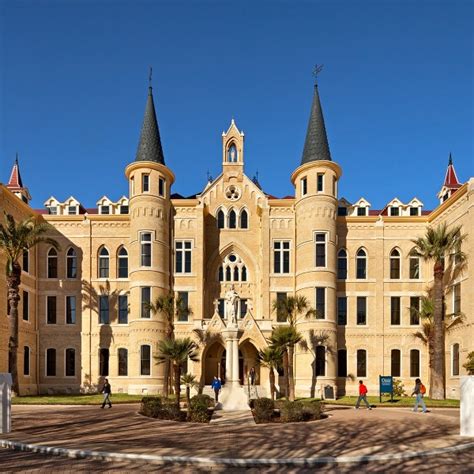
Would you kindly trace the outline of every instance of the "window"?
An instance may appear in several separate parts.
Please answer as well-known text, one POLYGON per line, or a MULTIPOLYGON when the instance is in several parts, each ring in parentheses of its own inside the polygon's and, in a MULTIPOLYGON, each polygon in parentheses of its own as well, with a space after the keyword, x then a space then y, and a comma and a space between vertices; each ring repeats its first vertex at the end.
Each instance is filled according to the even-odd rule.
POLYGON ((317 346, 316 348, 315 361, 315 375, 318 376, 325 376, 326 374, 326 359, 325 361, 326 354, 326 350, 325 346, 317 346))
POLYGON ((46 376, 56 376, 56 349, 52 348, 50 348, 46 350, 46 376))
POLYGON ((128 214, 129 212, 129 206, 127 205, 120 205, 120 214, 128 214))
POLYGON ((322 192, 323 190, 323 182, 324 176, 322 173, 318 173, 317 176, 317 192, 322 192))
POLYGON ((69 248, 66 255, 66 267, 67 271, 66 272, 67 278, 68 278, 72 279, 77 278, 77 259, 76 252, 73 248, 69 248))
POLYGON ((118 298, 118 324, 128 324, 128 296, 126 295, 119 295, 118 298))
POLYGON ((224 258, 223 265, 219 267, 218 273, 218 277, 219 281, 233 282, 240 281, 248 281, 248 272, 246 267, 243 261, 237 254, 231 253, 224 258))
POLYGON ((357 377, 366 377, 367 375, 367 351, 362 349, 358 349, 360 350, 357 350, 357 377))
POLYGON ((159 177, 158 182, 158 193, 160 197, 164 197, 165 195, 165 181, 163 178, 159 177))
POLYGON ((178 303, 177 307, 178 311, 178 321, 188 321, 189 311, 188 303, 189 299, 189 294, 188 292, 180 291, 182 292, 178 292, 178 299, 177 303, 178 303))
POLYGON ((337 197, 337 181, 336 177, 333 177, 332 180, 332 192, 335 197, 337 197))
POLYGON ((247 303, 247 299, 240 299, 239 302, 240 308, 239 315, 240 313, 240 318, 243 319, 247 313, 248 307, 247 303))
POLYGON ((119 250, 118 255, 118 278, 128 278, 128 254, 127 250, 123 247, 122 246, 119 250))
POLYGON ((305 196, 307 193, 307 178, 305 177, 303 178, 302 178, 300 182, 301 184, 301 196, 305 196))
POLYGON ((119 348, 118 351, 118 376, 127 376, 128 374, 128 350, 125 348, 119 348))
POLYGON ((347 350, 345 349, 342 349, 338 350, 338 374, 337 372, 338 377, 347 377, 347 350))
POLYGON ((221 210, 219 210, 217 214, 217 225, 219 229, 223 229, 225 226, 225 219, 224 212, 221 210))
POLYGON ((219 282, 223 282, 224 280, 224 273, 223 268, 221 265, 218 270, 218 280, 219 282))
POLYGON ((76 322, 76 296, 66 296, 66 324, 75 324, 76 322))
POLYGON ((290 273, 290 241, 274 241, 274 273, 290 273))
POLYGON ((315 266, 318 267, 325 267, 326 265, 326 234, 324 233, 317 233, 315 234, 316 250, 316 259, 315 266))
POLYGON ((244 265, 241 269, 241 280, 242 282, 246 282, 247 280, 247 270, 245 266, 244 265))
POLYGON ((240 216, 240 228, 243 229, 247 229, 248 227, 248 214, 246 210, 245 209, 241 211, 240 216))
POLYGON ((419 325, 420 321, 420 297, 414 296, 416 297, 410 297, 410 325, 419 325))
POLYGON ((229 212, 228 219, 228 228, 233 229, 235 229, 237 225, 237 219, 235 211, 233 209, 229 212))
POLYGON ((326 305, 326 288, 324 287, 316 287, 316 319, 325 319, 326 317, 326 311, 325 313, 326 305))
POLYGON ((419 214, 419 208, 417 207, 410 207, 410 216, 418 216, 419 214))
POLYGON ((99 375, 102 376, 108 376, 109 374, 109 349, 105 348, 101 348, 99 352, 99 375))
POLYGON ((109 254, 108 250, 104 247, 101 247, 99 251, 99 268, 98 277, 101 278, 108 278, 109 276, 109 254))
POLYGON ((147 174, 142 174, 142 192, 149 192, 149 175, 147 174))
POLYGON ((343 280, 347 278, 347 254, 346 250, 342 249, 338 252, 337 271, 337 278, 343 280))
POLYGON ((135 187, 134 178, 133 175, 130 179, 130 196, 133 196, 135 192, 135 187))
POLYGON ((151 233, 147 232, 140 233, 140 247, 141 251, 140 264, 143 267, 151 267, 151 233))
POLYGON ((287 314, 285 310, 284 309, 286 305, 287 297, 287 293, 285 292, 278 292, 277 295, 277 322, 286 322, 287 320, 287 314))
POLYGON ((459 344, 457 343, 452 345, 452 376, 459 376, 459 344))
POLYGON ((393 279, 400 279, 400 253, 397 249, 393 249, 390 255, 390 278, 393 279))
POLYGON ((338 216, 347 216, 347 208, 345 207, 338 207, 338 216))
POLYGON ((347 323, 347 298, 348 297, 344 296, 342 297, 338 297, 337 300, 337 324, 340 325, 346 325, 347 323))
POLYGON ((218 315, 222 318, 224 318, 225 314, 225 300, 223 299, 219 299, 218 301, 218 305, 217 309, 218 315))
POLYGON ((77 206, 68 206, 68 215, 77 215, 78 211, 77 213, 77 206))
POLYGON ((29 272, 29 252, 28 250, 24 250, 23 252, 22 259, 22 270, 27 273, 29 272))
POLYGON ((365 207, 358 207, 357 210, 357 216, 367 216, 367 208, 365 207))
POLYGON ((401 323, 400 301, 400 297, 391 297, 391 325, 400 325, 401 323))
POLYGON ((192 241, 175 241, 176 255, 176 273, 191 273, 192 251, 192 241))
POLYGON ((23 356, 23 375, 25 376, 29 376, 30 374, 30 349, 28 346, 24 346, 23 356))
POLYGON ((50 278, 58 278, 58 260, 57 253, 56 249, 52 248, 51 248, 48 253, 47 258, 47 277, 50 278))
POLYGON ((391 376, 394 377, 400 377, 401 375, 401 351, 398 349, 393 349, 391 352, 391 376))
POLYGON ((461 311, 461 284, 459 283, 455 285, 454 284, 453 293, 453 313, 458 315, 461 311))
POLYGON ((109 324, 110 322, 109 307, 109 297, 106 295, 100 295, 99 298, 99 324, 109 324))
POLYGON ((29 321, 29 294, 27 291, 23 290, 22 295, 23 293, 23 308, 22 306, 23 320, 25 321, 29 321))
POLYGON ((67 348, 65 352, 65 373, 66 377, 71 377, 75 376, 75 349, 71 348, 67 348))
POLYGON ((47 296, 47 324, 56 324, 56 316, 57 300, 56 296, 47 296))
POLYGON ((364 249, 359 249, 356 255, 356 278, 359 279, 366 279, 367 277, 367 255, 364 249))
POLYGON ((411 256, 409 259, 409 278, 412 279, 419 279, 420 277, 420 261, 419 257, 415 256, 411 256))
POLYGON ((151 346, 147 345, 142 345, 140 348, 140 375, 145 376, 147 376, 151 374, 151 369, 150 371, 151 366, 150 361, 151 363, 151 346))
POLYGON ((110 206, 108 205, 102 205, 100 208, 100 213, 103 215, 109 215, 110 213, 110 206))
POLYGON ((367 298, 365 297, 357 297, 357 325, 366 325, 367 323, 367 298))
POLYGON ((390 207, 390 216, 399 216, 399 207, 390 207))
POLYGON ((420 351, 416 349, 412 349, 411 351, 410 349, 410 377, 419 377, 420 375, 420 351))
POLYGON ((48 208, 48 213, 51 215, 57 215, 58 213, 58 208, 56 206, 52 206, 48 208))
POLYGON ((141 318, 150 318, 150 311, 151 291, 151 287, 141 287, 141 318))

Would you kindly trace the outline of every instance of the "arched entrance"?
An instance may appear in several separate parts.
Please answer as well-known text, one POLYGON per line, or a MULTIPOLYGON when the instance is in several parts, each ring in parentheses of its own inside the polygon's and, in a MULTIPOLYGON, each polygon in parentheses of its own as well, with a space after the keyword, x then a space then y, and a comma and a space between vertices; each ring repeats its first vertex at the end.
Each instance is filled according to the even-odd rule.
POLYGON ((250 340, 247 339, 239 345, 239 378, 241 384, 246 385, 249 383, 249 376, 250 370, 253 366, 256 373, 255 384, 260 386, 260 368, 258 362, 258 350, 250 340))
POLYGON ((202 362, 203 363, 204 385, 210 385, 214 377, 216 376, 220 377, 223 383, 225 382, 225 365, 226 351, 224 347, 221 343, 216 341, 207 348, 205 355, 202 362))

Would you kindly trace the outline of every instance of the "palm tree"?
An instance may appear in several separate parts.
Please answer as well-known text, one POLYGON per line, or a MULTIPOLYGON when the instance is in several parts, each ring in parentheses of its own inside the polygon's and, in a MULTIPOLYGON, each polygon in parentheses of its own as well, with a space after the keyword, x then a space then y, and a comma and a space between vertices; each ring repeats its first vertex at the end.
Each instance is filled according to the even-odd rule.
POLYGON ((175 392, 177 405, 179 408, 180 398, 181 376, 181 369, 183 365, 188 359, 195 362, 199 361, 197 353, 197 344, 188 337, 187 338, 169 339, 164 339, 158 343, 158 354, 154 359, 159 363, 163 363, 171 365, 174 371, 175 392))
POLYGON ((276 389, 275 386, 275 375, 274 371, 278 369, 282 365, 283 353, 280 347, 274 347, 270 346, 258 352, 259 364, 269 369, 269 376, 271 399, 274 400, 275 398, 276 389))
POLYGON ((21 221, 17 224, 12 216, 5 213, 5 224, 0 224, 0 248, 6 256, 7 260, 6 268, 7 284, 8 293, 7 297, 10 309, 8 317, 9 321, 9 369, 12 376, 12 393, 19 395, 18 367, 18 342, 19 336, 18 313, 18 303, 20 299, 19 287, 21 283, 21 268, 19 260, 23 253, 34 247, 40 242, 44 242, 59 250, 59 245, 55 240, 44 235, 47 232, 53 229, 48 223, 42 222, 38 223, 34 217, 30 217, 21 221))
POLYGON ((302 296, 291 296, 284 299, 277 299, 273 301, 272 310, 276 312, 278 317, 287 322, 292 326, 295 326, 298 321, 298 317, 303 314, 305 318, 316 315, 316 310, 310 307, 309 303, 306 297, 302 296))
POLYGON ((425 236, 414 240, 415 247, 409 254, 420 257, 426 261, 433 261, 434 265, 433 271, 434 275, 433 296, 433 328, 432 339, 434 350, 431 373, 432 379, 432 399, 445 399, 445 336, 444 313, 444 298, 446 287, 445 278, 445 266, 446 260, 454 267, 461 266, 466 258, 460 247, 466 235, 461 234, 461 226, 456 226, 449 230, 446 224, 442 224, 435 228, 428 227, 425 236))
MULTIPOLYGON (((183 300, 179 297, 175 297, 174 293, 170 291, 167 295, 157 297, 154 303, 150 303, 147 305, 150 311, 154 314, 163 314, 165 318, 165 338, 172 340, 175 338, 174 331, 174 320, 185 314, 190 314, 190 308, 185 305, 183 300)), ((172 384, 172 376, 169 364, 166 364, 164 371, 164 384, 163 388, 164 396, 168 398, 169 392, 169 388, 172 384)))
POLYGON ((275 326, 269 340, 271 347, 281 349, 283 356, 283 363, 286 385, 286 396, 293 402, 295 398, 294 378, 293 371, 294 348, 302 339, 302 335, 299 333, 294 325, 275 326))
POLYGON ((198 384, 194 375, 188 373, 181 376, 181 383, 185 384, 186 388, 187 412, 187 416, 189 420, 190 417, 191 398, 190 394, 191 388, 198 386, 198 384))

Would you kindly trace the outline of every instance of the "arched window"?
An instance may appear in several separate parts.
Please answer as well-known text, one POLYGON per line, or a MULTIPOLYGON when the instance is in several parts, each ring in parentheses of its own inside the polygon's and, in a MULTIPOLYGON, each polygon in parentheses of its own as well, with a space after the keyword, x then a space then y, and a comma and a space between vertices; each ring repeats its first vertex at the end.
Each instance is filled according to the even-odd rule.
POLYGON ((409 278, 412 279, 419 279, 420 277, 420 259, 419 257, 415 255, 411 255, 409 259, 409 278))
POLYGON ((367 277, 367 255, 365 250, 363 249, 359 249, 356 255, 356 278, 359 279, 366 279, 367 277))
POLYGON ((125 247, 120 247, 119 251, 118 252, 118 278, 128 278, 128 253, 125 247))
POLYGON ((71 377, 75 376, 75 349, 71 348, 67 348, 65 352, 65 374, 67 377, 71 377))
POLYGON ((390 279, 400 279, 400 262, 401 258, 400 253, 397 249, 393 249, 390 255, 390 279))
POLYGON ((231 163, 236 162, 238 157, 237 154, 237 149, 235 145, 236 144, 231 144, 228 149, 227 157, 227 161, 231 163))
POLYGON ((233 277, 233 281, 239 281, 239 269, 238 267, 234 267, 233 277))
POLYGON ((357 351, 357 377, 366 377, 367 375, 367 351, 362 349, 358 350, 357 351))
POLYGON ((237 219, 235 211, 233 209, 229 212, 228 219, 228 227, 231 229, 235 229, 237 225, 237 219))
POLYGON ((401 351, 398 349, 393 349, 391 352, 391 373, 392 377, 400 377, 401 375, 401 351))
POLYGON ((416 349, 412 349, 411 351, 410 349, 410 377, 419 377, 420 375, 420 351, 416 349))
POLYGON ((118 376, 127 376, 128 374, 128 350, 125 348, 119 348, 118 351, 118 376))
POLYGON ((246 282, 247 280, 247 270, 245 266, 242 267, 241 276, 241 281, 246 282))
POLYGON ((242 259, 238 255, 231 253, 224 258, 223 263, 218 270, 218 278, 220 282, 237 282, 241 281, 244 282, 248 280, 248 271, 242 259))
POLYGON ((345 249, 341 249, 338 254, 338 257, 337 278, 342 280, 347 278, 347 253, 345 249))
POLYGON ((58 260, 57 253, 56 249, 52 248, 51 248, 48 253, 47 258, 47 277, 50 278, 57 278, 58 276, 58 260))
POLYGON ((225 226, 225 216, 223 211, 221 210, 219 210, 217 214, 217 225, 219 229, 223 229, 225 226))
POLYGON ((77 278, 77 258, 76 251, 71 246, 67 252, 66 260, 67 274, 67 278, 77 278))
POLYGON ((240 216, 240 228, 245 229, 249 228, 248 227, 248 214, 246 210, 245 209, 241 211, 240 216))
POLYGON ((151 346, 147 345, 142 345, 140 348, 140 375, 145 376, 151 375, 151 346))
POLYGON ((104 247, 101 247, 99 251, 99 256, 98 277, 101 278, 108 278, 109 276, 109 254, 108 250, 104 247))
POLYGON ((223 282, 224 280, 224 273, 223 268, 224 267, 220 266, 218 272, 218 278, 219 282, 223 282))
POLYGON ((315 375, 318 376, 325 376, 326 374, 326 350, 325 346, 319 346, 319 344, 316 348, 315 361, 315 375))
POLYGON ((231 281, 231 268, 229 267, 226 268, 225 279, 227 281, 231 281))
POLYGON ((456 343, 452 345, 452 376, 459 376, 459 345, 460 344, 456 343))

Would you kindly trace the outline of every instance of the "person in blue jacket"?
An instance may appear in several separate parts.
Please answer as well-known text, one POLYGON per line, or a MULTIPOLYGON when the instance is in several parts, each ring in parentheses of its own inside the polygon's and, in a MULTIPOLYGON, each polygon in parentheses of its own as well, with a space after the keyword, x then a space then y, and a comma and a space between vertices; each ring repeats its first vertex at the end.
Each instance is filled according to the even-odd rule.
POLYGON ((219 392, 220 392, 222 385, 219 379, 215 376, 212 382, 211 386, 214 391, 215 395, 215 401, 217 404, 218 400, 219 392))

